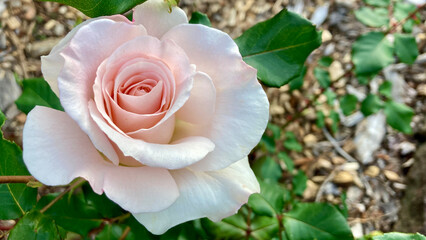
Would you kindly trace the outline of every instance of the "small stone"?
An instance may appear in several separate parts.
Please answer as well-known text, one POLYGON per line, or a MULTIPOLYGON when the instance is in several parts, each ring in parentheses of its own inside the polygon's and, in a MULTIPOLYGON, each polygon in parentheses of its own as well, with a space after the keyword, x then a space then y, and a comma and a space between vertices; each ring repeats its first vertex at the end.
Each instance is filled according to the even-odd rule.
POLYGON ((373 178, 378 176, 380 172, 380 170, 377 166, 371 165, 373 166, 369 166, 365 172, 364 171, 365 175, 372 177, 373 177, 373 178))
POLYGON ((3 31, 0 30, 0 49, 6 49, 7 45, 6 47, 7 42, 5 34, 4 35, 3 31))
POLYGON ((50 19, 44 26, 45 29, 49 31, 50 30, 54 28, 54 27, 57 23, 57 21, 53 19, 50 19))
POLYGON ((306 200, 314 199, 319 188, 319 186, 312 181, 310 180, 307 181, 307 186, 303 194, 303 198, 306 200))
POLYGON ((305 145, 309 147, 309 146, 313 146, 316 142, 317 144, 317 138, 316 136, 312 134, 310 134, 306 135, 303 139, 303 143, 304 141, 305 145))
POLYGON ((405 142, 400 143, 399 146, 398 146, 402 155, 406 155, 411 153, 415 151, 416 147, 415 144, 414 144, 410 142, 405 141, 405 142))
POLYGON ((355 186, 350 186, 347 191, 346 193, 347 199, 350 203, 356 203, 360 202, 361 199, 363 195, 363 191, 359 188, 355 186))
POLYGON ((3 76, 0 80, 0 109, 3 113, 11 104, 13 104, 16 99, 21 95, 21 89, 17 83, 16 82, 13 73, 10 71, 3 72, 3 71, 5 71, 0 69, 0 71, 2 71, 2 76, 3 76))
POLYGON ((335 175, 333 182, 337 183, 338 184, 349 184, 354 182, 354 176, 350 173, 346 171, 342 171, 335 175))
POLYGON ((401 181, 401 179, 399 175, 395 172, 388 170, 384 170, 384 172, 383 170, 384 174, 388 180, 389 179, 391 181, 397 182, 401 181))
POLYGON ((284 114, 285 111, 283 107, 278 105, 271 105, 270 110, 271 115, 277 115, 284 114))
POLYGON ((322 41, 323 43, 328 41, 332 40, 332 34, 327 30, 323 30, 322 35, 322 41))
POLYGON ((354 171, 358 170, 360 166, 358 162, 348 162, 344 164, 341 167, 342 170, 347 171, 354 171))
POLYGON ((331 162, 326 159, 322 158, 320 158, 317 162, 317 167, 320 168, 328 169, 332 169, 333 165, 332 166, 331 162))
POLYGON ((422 96, 426 96, 426 84, 419 84, 417 88, 417 93, 422 96))
POLYGON ((47 38, 47 39, 40 41, 35 42, 32 44, 27 45, 26 49, 27 53, 28 51, 32 57, 37 58, 43 55, 47 55, 55 45, 57 45, 61 39, 62 38, 47 38))
POLYGON ((354 238, 362 238, 364 235, 362 223, 358 222, 356 222, 351 228, 352 233, 354 238))
POLYGON ((343 158, 338 156, 334 156, 336 157, 332 157, 332 160, 333 164, 337 165, 341 165, 347 162, 346 159, 343 158))
POLYGON ((6 24, 11 30, 15 30, 19 28, 20 28, 21 24, 21 22, 18 17, 14 16, 11 17, 6 20, 6 24))
POLYGON ((310 179, 313 179, 311 180, 317 183, 320 183, 324 181, 326 178, 326 176, 314 176, 310 179))
POLYGON ((345 72, 343 69, 342 64, 338 61, 333 61, 329 68, 330 78, 333 81, 335 81, 342 76, 345 72))
POLYGON ((35 18, 36 14, 36 10, 34 5, 26 5, 25 8, 26 12, 25 10, 24 18, 27 20, 33 20, 35 18))
POLYGON ((59 23, 57 24, 56 24, 53 30, 53 31, 56 36, 60 36, 64 35, 65 31, 65 29, 64 25, 63 25, 59 23))
POLYGON ((68 8, 65 6, 61 6, 58 10, 59 14, 64 15, 66 12, 67 14, 68 8))

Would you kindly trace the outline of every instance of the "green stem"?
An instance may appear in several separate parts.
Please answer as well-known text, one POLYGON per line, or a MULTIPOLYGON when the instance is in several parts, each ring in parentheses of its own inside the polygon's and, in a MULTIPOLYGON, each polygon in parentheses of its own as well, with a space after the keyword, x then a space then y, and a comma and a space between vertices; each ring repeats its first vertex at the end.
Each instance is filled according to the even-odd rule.
POLYGON ((425 4, 418 6, 416 10, 411 13, 405 18, 395 24, 383 33, 386 35, 395 31, 397 27, 404 24, 407 21, 415 16, 420 10, 426 6, 426 4, 425 4))

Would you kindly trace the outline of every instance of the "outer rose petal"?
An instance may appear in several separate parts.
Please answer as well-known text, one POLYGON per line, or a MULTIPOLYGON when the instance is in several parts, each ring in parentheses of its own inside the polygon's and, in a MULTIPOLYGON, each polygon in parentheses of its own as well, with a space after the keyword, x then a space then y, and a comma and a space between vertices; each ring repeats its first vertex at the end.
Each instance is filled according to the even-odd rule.
POLYGON ((237 212, 241 205, 247 202, 249 196, 260 191, 259 185, 248 163, 247 157, 237 162, 222 170, 210 172, 198 172, 187 169, 182 169, 170 172, 178 184, 180 195, 176 202, 168 208, 159 212, 134 214, 135 218, 139 221, 150 231, 155 234, 162 234, 170 228, 183 222, 203 217, 207 217, 214 221, 218 221, 237 212))
POLYGON ((65 48, 80 28, 95 20, 102 19, 110 19, 119 22, 124 22, 131 23, 127 18, 121 15, 115 15, 111 16, 108 16, 96 18, 89 19, 80 24, 71 30, 58 44, 54 46, 49 55, 41 57, 41 68, 43 75, 45 79, 49 84, 53 91, 59 96, 58 81, 58 77, 61 70, 64 64, 64 60, 62 56, 60 56, 60 52, 65 48))
POLYGON ((171 205, 179 195, 176 183, 168 171, 164 169, 146 167, 126 167, 116 166, 104 160, 99 153, 93 146, 89 138, 69 116, 63 112, 44 107, 36 107, 29 114, 24 128, 23 155, 24 161, 28 169, 33 176, 46 185, 62 185, 67 184, 77 177, 82 177, 88 180, 95 192, 101 194, 104 190, 108 197, 130 212, 160 211, 171 205))
POLYGON ((95 78, 97 69, 103 60, 107 57, 122 44, 138 36, 145 35, 146 31, 143 26, 137 25, 133 25, 122 22, 117 22, 107 19, 98 19, 97 21, 93 21, 80 28, 75 34, 66 47, 62 50, 61 55, 64 60, 64 64, 58 78, 58 83, 61 103, 68 115, 77 122, 82 130, 89 136, 96 148, 107 156, 114 163, 118 164, 118 158, 112 146, 104 134, 90 117, 87 105, 89 101, 93 96, 93 85, 95 78))
POLYGON ((142 24, 146 28, 149 35, 159 38, 170 29, 180 24, 184 23, 188 23, 187 17, 184 11, 177 7, 173 7, 171 13, 169 13, 169 8, 167 4, 164 0, 149 0, 144 3, 135 7, 133 14, 133 17, 136 24, 142 24))
MULTIPOLYGON (((190 167, 197 170, 216 170, 224 168, 248 155, 259 141, 267 125, 269 114, 269 103, 265 93, 257 80, 256 70, 244 63, 235 42, 225 33, 202 25, 182 24, 172 29, 164 35, 162 39, 170 39, 184 49, 191 62, 197 66, 197 70, 208 74, 213 81, 216 89, 216 106, 214 115, 210 125, 201 127, 191 126, 189 135, 195 135, 207 137, 215 143, 215 149, 203 159, 190 167)), ((179 132, 186 132, 177 130, 179 132)))

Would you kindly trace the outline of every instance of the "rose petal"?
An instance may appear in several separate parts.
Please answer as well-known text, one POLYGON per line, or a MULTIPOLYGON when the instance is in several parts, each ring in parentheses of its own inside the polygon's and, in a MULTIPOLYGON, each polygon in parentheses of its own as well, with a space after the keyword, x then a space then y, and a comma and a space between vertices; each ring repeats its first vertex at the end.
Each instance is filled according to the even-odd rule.
POLYGON ((207 155, 205 159, 190 167, 199 170, 216 170, 226 167, 244 157, 257 145, 266 127, 269 115, 269 104, 265 93, 257 80, 256 70, 244 63, 237 46, 228 35, 220 31, 200 25, 183 24, 172 29, 164 35, 162 39, 170 39, 183 48, 192 63, 196 65, 198 71, 204 72, 212 79, 216 89, 216 107, 214 116, 209 127, 204 126, 191 130, 188 136, 193 136, 193 132, 208 138, 215 143, 215 150, 207 155))
POLYGON ((65 110, 79 125, 83 131, 87 133, 97 149, 103 153, 112 161, 118 164, 118 158, 109 141, 96 125, 90 117, 87 107, 88 101, 93 97, 93 83, 96 75, 96 71, 101 62, 115 50, 119 46, 125 42, 138 36, 146 34, 146 30, 141 26, 132 25, 122 22, 117 22, 107 19, 98 19, 83 26, 77 31, 66 47, 62 50, 61 55, 64 60, 64 64, 58 78, 58 83, 61 103, 65 110), (116 39, 110 36, 118 36, 116 39), (102 47, 102 51, 98 50, 102 47))
POLYGON ((125 156, 131 156, 141 163, 148 166, 155 167, 160 167, 168 169, 178 169, 192 164, 204 158, 209 152, 213 151, 215 146, 209 139, 202 137, 189 137, 181 139, 179 141, 168 144, 155 144, 132 138, 117 131, 107 124, 96 107, 92 100, 89 104, 89 108, 92 118, 98 125, 121 150, 125 156))
POLYGON ((59 96, 58 82, 58 77, 61 70, 64 64, 64 60, 60 53, 68 44, 80 28, 88 24, 93 21, 101 19, 110 19, 117 22, 125 22, 131 24, 131 23, 125 16, 121 15, 114 15, 112 16, 108 16, 96 18, 89 19, 85 21, 78 25, 69 32, 58 44, 54 46, 49 55, 41 57, 41 70, 43 75, 45 79, 49 84, 52 90, 59 96))
POLYGON ((89 138, 66 113, 48 108, 36 106, 28 115, 24 129, 23 152, 24 161, 31 174, 38 180, 47 185, 64 185, 70 183, 75 177, 83 177, 90 183, 95 192, 100 194, 104 191, 108 197, 130 212, 159 211, 171 205, 179 195, 176 183, 169 172, 165 169, 146 167, 135 167, 131 168, 113 165, 103 159, 99 153, 93 146, 89 138))
POLYGON ((198 124, 205 124, 209 123, 213 116, 215 111, 216 91, 213 83, 211 78, 206 74, 198 71, 194 78, 194 84, 192 89, 191 94, 188 100, 185 104, 176 114, 177 119, 188 122, 198 124))
POLYGON ((161 234, 174 226, 187 221, 199 218, 206 217, 214 221, 218 221, 237 212, 241 205, 247 202, 249 196, 253 193, 258 193, 260 189, 259 185, 248 163, 247 157, 220 171, 208 172, 198 172, 187 169, 176 170, 171 172, 178 185, 180 195, 176 202, 168 208, 159 212, 133 214, 137 220, 143 224, 148 230, 155 234, 161 234))
POLYGON ((187 17, 184 11, 178 7, 172 7, 172 10, 169 14, 169 8, 167 3, 163 0, 149 0, 144 3, 135 7, 133 14, 133 17, 136 24, 142 24, 146 28, 149 35, 159 38, 170 29, 177 25, 184 23, 188 23, 187 17))

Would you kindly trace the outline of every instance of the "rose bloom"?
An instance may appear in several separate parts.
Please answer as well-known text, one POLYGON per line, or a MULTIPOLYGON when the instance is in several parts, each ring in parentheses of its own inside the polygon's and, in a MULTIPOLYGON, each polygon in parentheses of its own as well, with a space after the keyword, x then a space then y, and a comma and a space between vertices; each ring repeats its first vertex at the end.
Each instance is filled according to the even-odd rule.
POLYGON ((58 95, 65 112, 38 106, 29 113, 23 135, 24 160, 31 174, 45 185, 65 185, 77 177, 85 178, 97 194, 104 194, 130 213, 152 233, 161 234, 177 224, 194 219, 206 217, 216 222, 237 212, 252 193, 260 192, 259 185, 248 163, 247 155, 259 141, 267 125, 269 104, 265 93, 257 80, 257 71, 244 62, 234 41, 226 33, 198 24, 189 24, 183 9, 174 6, 170 14, 168 6, 163 0, 150 0, 134 8, 133 22, 120 15, 90 19, 77 26, 54 48, 48 56, 42 57, 42 72, 51 87, 58 95))

